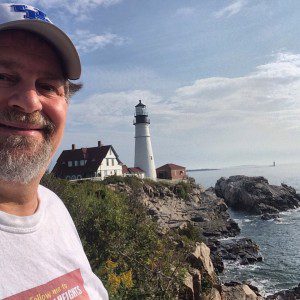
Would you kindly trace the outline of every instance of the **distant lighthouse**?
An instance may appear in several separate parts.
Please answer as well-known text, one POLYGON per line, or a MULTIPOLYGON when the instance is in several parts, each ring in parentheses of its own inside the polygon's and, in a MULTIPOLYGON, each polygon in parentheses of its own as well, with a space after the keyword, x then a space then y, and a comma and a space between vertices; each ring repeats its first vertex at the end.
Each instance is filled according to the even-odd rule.
POLYGON ((141 101, 135 106, 135 118, 134 122, 135 128, 135 159, 134 166, 141 169, 146 172, 146 177, 151 179, 156 180, 156 172, 154 160, 153 152, 151 144, 150 133, 149 127, 150 121, 146 107, 141 101))

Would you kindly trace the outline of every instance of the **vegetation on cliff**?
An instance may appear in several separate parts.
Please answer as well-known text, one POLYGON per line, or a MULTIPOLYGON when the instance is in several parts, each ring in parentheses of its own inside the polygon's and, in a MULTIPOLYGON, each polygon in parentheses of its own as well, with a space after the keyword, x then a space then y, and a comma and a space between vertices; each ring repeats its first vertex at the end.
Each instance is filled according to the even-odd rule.
MULTIPOLYGON (((72 182, 55 178, 50 174, 46 174, 41 183, 56 193, 64 202, 72 216, 82 241, 85 250, 94 272, 100 277, 110 294, 110 299, 174 299, 181 288, 188 269, 187 257, 191 250, 193 244, 191 239, 197 239, 197 236, 193 230, 184 230, 180 233, 174 231, 164 235, 160 233, 157 223, 149 218, 143 205, 137 201, 134 195, 129 196, 123 193, 115 192, 106 185, 122 181, 136 190, 144 183, 136 178, 124 178, 112 177, 103 182, 90 181, 72 182)), ((178 186, 178 193, 185 198, 189 186, 178 186)))

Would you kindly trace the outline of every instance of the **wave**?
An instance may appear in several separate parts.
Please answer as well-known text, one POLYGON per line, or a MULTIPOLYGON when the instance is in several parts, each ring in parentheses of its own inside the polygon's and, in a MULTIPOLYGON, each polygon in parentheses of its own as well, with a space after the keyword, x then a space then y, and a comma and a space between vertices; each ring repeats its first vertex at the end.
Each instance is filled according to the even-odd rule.
POLYGON ((245 270, 253 271, 259 269, 261 269, 261 267, 258 263, 254 264, 246 265, 241 265, 239 260, 234 261, 230 260, 226 261, 225 259, 224 263, 225 273, 227 269, 228 270, 234 270, 234 269, 238 270, 242 270, 247 269, 245 270))

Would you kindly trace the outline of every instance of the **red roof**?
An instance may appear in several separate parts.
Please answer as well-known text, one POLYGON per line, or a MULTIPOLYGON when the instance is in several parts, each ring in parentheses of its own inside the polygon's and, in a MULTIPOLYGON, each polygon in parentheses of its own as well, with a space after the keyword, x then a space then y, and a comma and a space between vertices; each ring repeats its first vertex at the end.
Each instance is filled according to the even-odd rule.
POLYGON ((131 173, 145 173, 143 170, 138 167, 131 167, 133 168, 128 168, 130 174, 131 173))
POLYGON ((120 164, 121 162, 119 159, 117 154, 114 149, 111 145, 105 145, 107 146, 84 148, 72 150, 64 150, 59 157, 55 166, 52 171, 56 176, 65 178, 65 176, 75 174, 88 174, 96 172, 106 155, 111 148, 120 164), (68 167, 68 161, 79 161, 82 160, 86 160, 86 164, 83 166, 74 166, 68 167))
POLYGON ((185 167, 170 163, 166 164, 156 169, 157 170, 168 169, 175 170, 179 170, 186 169, 185 167))
POLYGON ((122 165, 122 173, 124 174, 125 173, 129 173, 129 171, 126 165, 122 165))
POLYGON ((123 165, 122 168, 123 174, 130 174, 145 173, 143 170, 138 167, 133 167, 129 168, 125 165, 123 165))

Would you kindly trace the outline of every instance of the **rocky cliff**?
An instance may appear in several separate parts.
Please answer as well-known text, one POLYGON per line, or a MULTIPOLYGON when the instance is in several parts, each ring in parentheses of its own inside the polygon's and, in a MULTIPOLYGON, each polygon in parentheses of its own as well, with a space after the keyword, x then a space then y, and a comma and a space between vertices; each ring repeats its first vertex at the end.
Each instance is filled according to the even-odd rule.
POLYGON ((227 205, 234 209, 261 215, 263 219, 267 219, 277 217, 279 212, 295 208, 300 206, 300 197, 293 188, 282 183, 281 186, 271 185, 267 182, 269 181, 263 177, 232 176, 228 178, 223 177, 218 180, 215 186, 216 195, 224 199, 227 205))
POLYGON ((196 243, 194 251, 187 257, 189 268, 185 278, 185 287, 180 291, 179 299, 194 300, 219 300, 262 299, 258 293, 256 294, 248 285, 240 283, 223 285, 219 283, 218 277, 216 271, 220 272, 223 271, 223 259, 231 259, 236 260, 242 258, 246 261, 250 256, 251 243, 253 243, 253 250, 256 256, 259 247, 250 240, 233 240, 230 245, 224 245, 218 242, 218 238, 236 236, 240 231, 238 224, 231 219, 227 210, 228 208, 224 201, 215 194, 213 189, 204 190, 201 186, 197 185, 193 182, 173 184, 169 183, 156 183, 149 181, 143 181, 143 183, 133 187, 123 182, 109 184, 110 188, 114 190, 128 195, 137 199, 147 207, 148 213, 160 226, 162 233, 166 234, 170 230, 177 230, 182 233, 189 234, 196 228, 197 239, 205 242, 196 243), (206 243, 210 244, 211 249, 205 244, 206 243), (250 254, 247 256, 247 250, 250 254))
POLYGON ((145 181, 138 187, 131 187, 122 182, 110 185, 111 188, 135 197, 147 207, 149 215, 156 219, 164 233, 171 229, 182 228, 186 228, 189 224, 198 228, 203 237, 223 237, 234 236, 238 234, 240 230, 236 222, 231 219, 227 210, 228 208, 223 199, 217 197, 213 190, 205 190, 200 186, 190 182, 189 184, 181 183, 177 184, 155 183, 149 181, 145 181))

